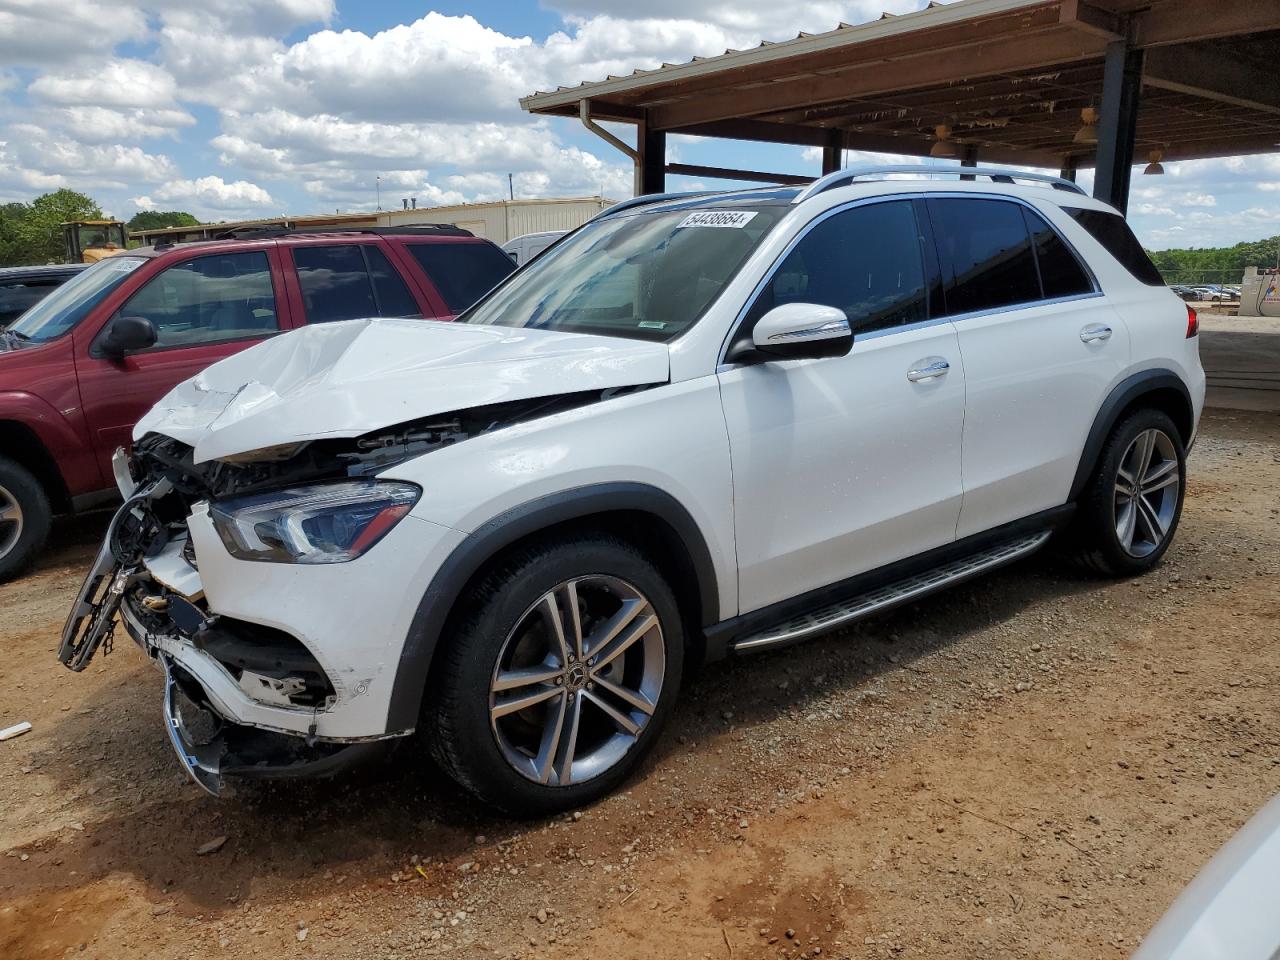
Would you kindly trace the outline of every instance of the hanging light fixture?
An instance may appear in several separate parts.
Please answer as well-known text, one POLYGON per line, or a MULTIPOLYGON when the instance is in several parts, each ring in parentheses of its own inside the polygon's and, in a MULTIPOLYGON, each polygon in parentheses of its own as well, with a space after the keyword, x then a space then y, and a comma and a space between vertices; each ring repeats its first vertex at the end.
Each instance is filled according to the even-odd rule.
POLYGON ((1082 126, 1076 132, 1073 138, 1074 143, 1089 144, 1094 144, 1098 143, 1097 126, 1099 116, 1097 111, 1094 107, 1090 106, 1081 109, 1082 126))
POLYGON ((1163 152, 1160 148, 1148 152, 1148 163, 1143 172, 1144 175, 1163 175, 1165 172, 1161 162, 1163 157, 1163 152))
POLYGON ((950 125, 944 123, 935 126, 935 134, 936 140, 930 149, 929 156, 936 158, 953 158, 959 155, 955 144, 950 139, 952 131, 950 125))

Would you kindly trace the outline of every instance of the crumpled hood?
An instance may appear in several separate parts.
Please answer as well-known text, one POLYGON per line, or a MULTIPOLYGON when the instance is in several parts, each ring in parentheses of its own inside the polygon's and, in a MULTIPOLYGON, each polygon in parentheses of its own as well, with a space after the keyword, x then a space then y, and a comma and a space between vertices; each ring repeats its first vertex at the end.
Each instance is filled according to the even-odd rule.
POLYGON ((274 445, 326 438, 351 437, 410 420, 502 402, 583 391, 666 382, 669 378, 669 351, 665 344, 553 331, 420 320, 369 319, 310 326, 274 338, 221 361, 174 388, 136 424, 134 439, 155 431, 192 446, 197 464, 274 445))

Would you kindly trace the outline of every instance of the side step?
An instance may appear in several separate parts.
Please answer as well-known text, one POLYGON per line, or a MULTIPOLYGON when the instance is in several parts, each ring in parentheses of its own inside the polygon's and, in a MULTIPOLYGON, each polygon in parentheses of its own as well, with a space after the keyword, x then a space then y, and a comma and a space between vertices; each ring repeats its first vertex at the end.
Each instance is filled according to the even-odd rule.
POLYGON ((786 644, 825 632, 853 621, 958 583, 1004 565, 1035 551, 1049 539, 1052 531, 1045 531, 1013 539, 968 556, 854 597, 825 605, 743 638, 733 645, 733 652, 742 652, 786 644))

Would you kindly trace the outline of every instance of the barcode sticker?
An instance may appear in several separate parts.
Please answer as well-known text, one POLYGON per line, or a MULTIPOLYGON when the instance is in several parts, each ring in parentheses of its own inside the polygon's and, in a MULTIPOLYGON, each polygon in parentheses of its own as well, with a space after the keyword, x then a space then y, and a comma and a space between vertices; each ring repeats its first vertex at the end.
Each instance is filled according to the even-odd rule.
POLYGON ((723 211, 707 210, 690 214, 677 225, 677 229, 688 227, 742 228, 756 216, 756 212, 742 211, 723 211))

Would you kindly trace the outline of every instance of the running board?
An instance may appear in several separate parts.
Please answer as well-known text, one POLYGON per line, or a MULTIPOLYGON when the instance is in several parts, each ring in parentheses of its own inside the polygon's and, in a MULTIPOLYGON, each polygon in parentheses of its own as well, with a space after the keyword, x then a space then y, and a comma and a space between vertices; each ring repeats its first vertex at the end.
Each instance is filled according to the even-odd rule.
POLYGON ((828 604, 747 636, 733 644, 733 652, 742 652, 786 644, 818 634, 953 585, 999 567, 1034 552, 1050 538, 1051 530, 1017 538, 851 598, 828 604))

